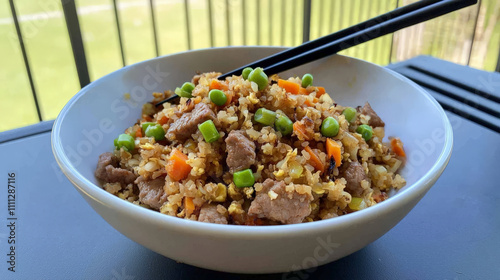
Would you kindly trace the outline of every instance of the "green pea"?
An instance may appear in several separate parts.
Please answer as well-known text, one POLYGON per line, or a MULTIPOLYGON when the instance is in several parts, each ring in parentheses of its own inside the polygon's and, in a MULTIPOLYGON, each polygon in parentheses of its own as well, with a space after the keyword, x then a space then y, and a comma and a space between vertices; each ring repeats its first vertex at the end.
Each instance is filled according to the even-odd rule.
POLYGON ((355 109, 351 107, 348 107, 344 109, 342 113, 345 117, 348 122, 351 122, 355 120, 356 116, 356 111, 355 109))
POLYGON ((358 127, 356 130, 357 133, 361 134, 365 141, 369 141, 372 138, 373 132, 372 128, 368 125, 364 124, 359 126, 358 127))
POLYGON ((243 79, 247 80, 249 75, 253 70, 251 67, 247 67, 242 70, 242 75, 243 79))
POLYGON ((268 76, 266 75, 261 67, 257 67, 257 68, 251 71, 248 77, 248 79, 249 81, 254 82, 258 85, 258 89, 259 91, 264 89, 267 87, 268 83, 268 76))
POLYGON ((246 187, 250 187, 254 185, 255 181, 255 179, 251 169, 247 169, 233 173, 233 181, 236 187, 242 188, 246 187))
POLYGON ((202 134, 204 138, 207 143, 211 143, 217 141, 220 137, 220 135, 212 120, 208 120, 198 125, 198 128, 202 134))
POLYGON ((219 106, 221 106, 225 104, 227 100, 227 98, 226 94, 222 91, 217 89, 214 89, 209 92, 209 97, 211 101, 215 104, 219 106))
POLYGON ((270 126, 274 124, 275 122, 276 116, 276 112, 264 108, 260 108, 255 112, 254 119, 255 121, 262 124, 270 126))
POLYGON ((160 124, 157 124, 148 126, 145 131, 145 135, 148 137, 154 137, 156 141, 159 141, 165 139, 165 132, 163 128, 160 124))
POLYGON ((321 127, 321 134, 326 137, 333 137, 337 135, 339 131, 339 124, 337 120, 335 118, 331 117, 327 117, 327 118, 323 120, 321 127))
POLYGON ((283 136, 286 136, 291 134, 293 129, 293 122, 285 115, 280 114, 276 119, 274 125, 275 123, 275 128, 279 131, 280 131, 283 136))
POLYGON ((312 86, 313 84, 313 76, 310 74, 309 73, 305 74, 302 78, 302 84, 301 84, 303 88, 307 88, 308 86, 312 86))
POLYGON ((120 134, 117 139, 114 140, 114 143, 117 149, 121 149, 123 147, 128 151, 132 151, 135 147, 135 143, 134 139, 131 135, 127 134, 120 134))

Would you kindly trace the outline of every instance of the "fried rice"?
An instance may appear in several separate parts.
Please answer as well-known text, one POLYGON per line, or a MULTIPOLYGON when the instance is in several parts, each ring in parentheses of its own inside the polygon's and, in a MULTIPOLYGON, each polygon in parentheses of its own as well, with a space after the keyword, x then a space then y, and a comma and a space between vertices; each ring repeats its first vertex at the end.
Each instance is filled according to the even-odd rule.
POLYGON ((275 225, 317 221, 336 217, 367 208, 385 200, 389 191, 399 189, 407 183, 398 172, 404 164, 404 153, 401 146, 393 146, 383 141, 385 125, 368 103, 357 107, 354 119, 348 121, 343 113, 346 107, 336 103, 323 87, 311 86, 303 87, 301 78, 291 77, 285 82, 275 75, 271 76, 263 89, 259 90, 258 84, 240 76, 227 77, 224 81, 216 80, 220 73, 213 72, 196 75, 191 81, 194 86, 190 95, 156 106, 161 101, 174 95, 174 91, 154 92, 152 102, 144 104, 141 118, 123 132, 133 138, 133 148, 118 145, 114 151, 100 155, 95 177, 102 181, 103 188, 110 193, 130 202, 170 216, 197 221, 225 224, 248 225, 275 225), (266 125, 255 121, 255 113, 260 107, 275 112, 277 116, 286 116, 293 124, 293 131, 288 136, 271 124, 266 125), (207 141, 198 125, 211 120, 220 137, 213 142, 207 141), (327 117, 332 117, 338 122, 338 134, 326 138, 322 132, 322 124, 327 117), (161 126, 166 137, 147 137, 144 128, 145 123, 161 126), (254 179, 252 186, 236 186, 236 175, 243 170, 249 170, 246 174, 254 179), (224 92, 227 100, 222 106, 215 105, 208 93, 215 88, 224 92), (369 139, 357 132, 363 124, 373 132, 369 139), (339 149, 337 155, 331 155, 326 145, 333 145, 339 149), (282 82, 300 90, 295 92, 286 86, 279 86, 282 82))

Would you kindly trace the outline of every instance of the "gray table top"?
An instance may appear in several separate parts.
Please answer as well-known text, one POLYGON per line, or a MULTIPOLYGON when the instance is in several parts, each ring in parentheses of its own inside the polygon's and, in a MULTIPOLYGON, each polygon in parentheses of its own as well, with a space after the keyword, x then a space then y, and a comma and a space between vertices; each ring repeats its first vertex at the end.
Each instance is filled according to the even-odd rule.
MULTIPOLYGON (((361 279, 500 279, 500 241, 499 180, 497 160, 500 156, 500 134, 462 116, 448 113, 454 132, 454 151, 447 169, 435 185, 409 214, 401 222, 385 235, 360 251, 335 262, 310 271, 284 275, 278 274, 253 276, 223 273, 202 269, 179 263, 157 254, 126 238, 105 222, 81 197, 62 173, 55 162, 50 145, 50 123, 22 130, 21 132, 31 131, 32 135, 19 138, 10 133, 0 135, 0 149, 2 157, 0 164, 0 182, 4 183, 0 190, 0 218, 2 222, 0 229, 0 279, 211 279, 361 279), (15 272, 8 271, 9 236, 7 203, 8 173, 16 173, 16 255, 15 272)), ((500 83, 490 85, 496 93, 500 93, 500 83)), ((454 65, 454 69, 467 72, 469 68, 454 65)), ((490 73, 478 72, 474 76, 486 77, 490 73)), ((442 65, 450 65, 432 59, 442 65)))

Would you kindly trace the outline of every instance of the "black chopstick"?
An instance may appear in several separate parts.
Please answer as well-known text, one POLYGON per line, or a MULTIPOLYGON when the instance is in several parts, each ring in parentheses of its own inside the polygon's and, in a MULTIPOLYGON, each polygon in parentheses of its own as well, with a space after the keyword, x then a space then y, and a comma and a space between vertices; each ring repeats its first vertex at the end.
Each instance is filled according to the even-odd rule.
POLYGON ((313 61, 328 56, 332 55, 340 51, 388 34, 409 26, 423 22, 448 13, 477 3, 477 0, 449 0, 445 1, 440 1, 430 5, 395 18, 393 18, 349 35, 324 45, 297 55, 288 59, 277 61, 272 65, 263 68, 268 75, 279 73, 313 61))
POLYGON ((407 14, 438 2, 442 2, 444 0, 422 0, 393 10, 389 12, 370 19, 355 25, 336 32, 319 38, 305 43, 299 46, 292 48, 286 50, 251 63, 228 72, 218 77, 218 79, 224 79, 227 77, 234 75, 240 75, 243 69, 247 67, 255 68, 256 67, 260 67, 265 68, 276 63, 278 61, 285 60, 328 43, 371 27, 388 20, 407 14))

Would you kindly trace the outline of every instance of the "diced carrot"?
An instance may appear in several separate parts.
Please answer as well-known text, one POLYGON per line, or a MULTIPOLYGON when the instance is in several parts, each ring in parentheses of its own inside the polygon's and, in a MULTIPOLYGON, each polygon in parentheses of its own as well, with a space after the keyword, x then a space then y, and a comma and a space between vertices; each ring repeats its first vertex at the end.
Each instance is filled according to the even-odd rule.
POLYGON ((223 91, 228 90, 228 85, 224 82, 220 81, 216 79, 213 79, 210 84, 209 89, 210 87, 210 90, 214 89, 225 90, 223 91))
POLYGON ((192 168, 189 164, 187 164, 188 157, 180 151, 176 149, 174 149, 171 153, 169 160, 166 166, 166 170, 169 177, 176 181, 178 181, 187 178, 192 168))
POLYGON ((335 161, 335 166, 338 167, 341 165, 342 156, 341 155, 341 145, 337 142, 330 138, 327 138, 326 144, 326 148, 327 152, 329 158, 333 157, 335 161))
POLYGON ((162 116, 157 122, 161 125, 163 125, 167 123, 168 122, 168 118, 166 116, 162 116))
POLYGON ((186 216, 189 216, 194 212, 195 208, 193 201, 193 198, 189 197, 185 197, 184 200, 184 204, 185 212, 186 216))
POLYGON ((310 107, 311 107, 315 106, 315 102, 316 103, 320 100, 317 98, 315 96, 311 102, 309 99, 305 99, 307 100, 303 103, 306 105, 310 107))
POLYGON ((396 155, 403 157, 406 157, 405 151, 404 150, 402 141, 398 138, 392 138, 390 141, 390 142, 392 149, 396 155))
POLYGON ((278 82, 278 86, 284 89, 286 90, 284 91, 294 94, 299 94, 301 86, 297 83, 285 80, 279 79, 278 82))
POLYGON ((306 146, 305 149, 309 154, 310 155, 310 159, 309 160, 312 166, 318 170, 322 172, 324 172, 325 165, 320 159, 318 155, 308 146, 306 146))
POLYGON ((306 88, 300 87, 299 92, 300 94, 304 94, 305 95, 309 94, 309 92, 306 88))
POLYGON ((142 132, 142 130, 140 126, 138 126, 135 130, 135 135, 136 139, 138 137, 143 137, 142 132))
POLYGON ((316 87, 316 97, 318 98, 324 94, 326 93, 326 91, 324 87, 316 87))
POLYGON ((306 128, 298 121, 293 124, 293 130, 298 137, 300 136, 299 140, 301 138, 303 138, 305 140, 311 140, 306 131, 306 128))

